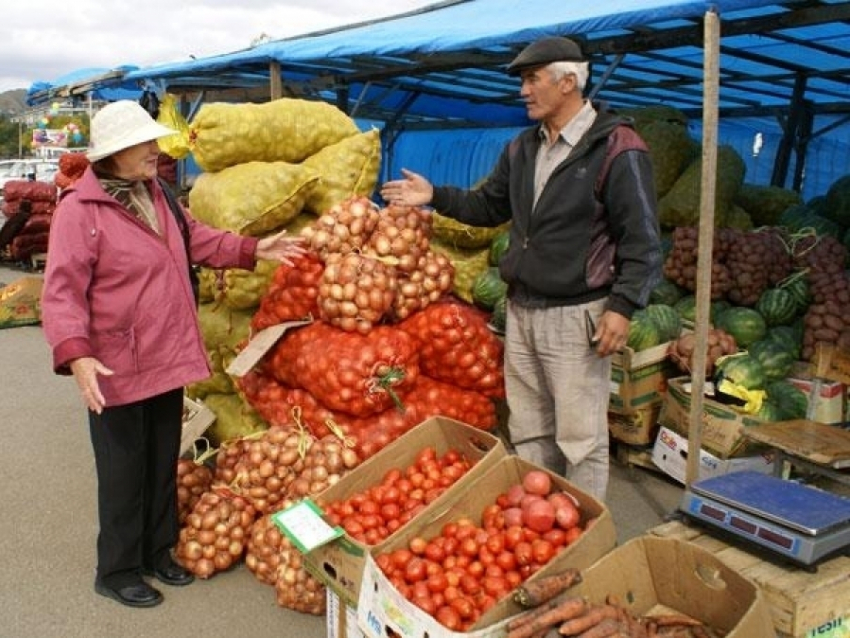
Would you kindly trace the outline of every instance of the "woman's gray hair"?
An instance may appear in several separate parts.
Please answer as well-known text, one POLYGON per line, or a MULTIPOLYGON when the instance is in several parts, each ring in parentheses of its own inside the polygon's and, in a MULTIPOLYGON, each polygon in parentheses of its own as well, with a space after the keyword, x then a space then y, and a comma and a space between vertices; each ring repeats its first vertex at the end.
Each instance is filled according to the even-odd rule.
POLYGON ((572 73, 576 78, 577 87, 580 92, 584 91, 587 81, 589 73, 589 64, 586 62, 562 61, 557 61, 549 64, 547 67, 554 81, 556 82, 566 75, 572 73))

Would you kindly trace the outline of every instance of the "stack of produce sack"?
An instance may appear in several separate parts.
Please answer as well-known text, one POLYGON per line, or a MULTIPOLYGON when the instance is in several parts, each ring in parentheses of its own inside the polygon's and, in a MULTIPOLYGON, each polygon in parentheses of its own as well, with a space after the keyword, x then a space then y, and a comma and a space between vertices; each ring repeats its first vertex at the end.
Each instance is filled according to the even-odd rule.
POLYGON ((60 157, 58 162, 59 170, 54 177, 54 183, 60 189, 64 189, 73 185, 83 174, 90 164, 84 153, 80 152, 72 152, 64 154, 60 157))
MULTIPOLYGON (((186 126, 186 145, 203 171, 190 192, 188 202, 192 216, 210 225, 245 235, 266 236, 284 229, 296 235, 302 227, 316 219, 316 214, 334 202, 356 194, 370 194, 376 186, 380 155, 378 131, 360 132, 353 120, 336 108, 325 103, 291 99, 282 99, 262 104, 207 103, 202 106, 194 120, 186 126)), ((277 263, 260 261, 253 272, 239 269, 215 270, 201 269, 201 325, 214 373, 211 379, 188 388, 190 396, 203 399, 218 417, 210 433, 215 444, 268 427, 267 423, 241 399, 225 369, 237 352, 237 346, 250 337, 250 322, 267 289, 277 263)))
POLYGON ((313 323, 286 334, 253 372, 240 379, 239 386, 253 407, 272 424, 286 418, 296 406, 309 430, 319 437, 338 427, 365 459, 429 416, 444 415, 486 430, 496 426, 494 399, 503 398, 502 344, 487 326, 488 314, 448 294, 452 290, 454 269, 448 258, 430 248, 431 214, 420 208, 392 206, 380 209, 364 197, 352 197, 338 204, 301 232, 309 239, 310 253, 292 266, 280 265, 251 325, 257 330, 282 322, 314 317, 313 323))
POLYGON ((8 247, 10 261, 23 262, 27 261, 35 254, 47 252, 50 226, 57 199, 57 190, 55 185, 51 183, 25 180, 10 180, 4 185, 2 211, 10 227, 14 224, 14 220, 21 210, 22 203, 27 202, 24 207, 29 206, 26 220, 17 230, 8 247))
MULTIPOLYGON (((203 466, 203 459, 181 459, 183 526, 177 551, 179 561, 205 579, 243 559, 259 580, 276 587, 278 604, 309 613, 324 613, 325 591, 302 567, 300 554, 268 519, 272 513, 307 496, 313 496, 393 440, 430 416, 443 414, 485 429, 496 425, 494 398, 503 397, 502 344, 487 327, 488 314, 451 295, 456 271, 448 257, 432 249, 433 217, 423 208, 380 207, 369 200, 377 184, 381 147, 377 131, 361 132, 347 115, 326 103, 283 99, 265 104, 206 104, 188 127, 188 145, 202 170, 187 198, 191 215, 208 224, 244 235, 265 236, 281 231, 304 236, 310 250, 291 265, 260 261, 255 271, 201 269, 200 321, 214 376, 186 389, 215 412, 217 420, 207 433, 217 455, 212 476, 195 469, 203 466), (247 376, 231 377, 225 369, 258 331, 286 321, 311 319, 304 327, 290 329, 247 376)), ((477 240, 486 252, 490 239, 477 240)))

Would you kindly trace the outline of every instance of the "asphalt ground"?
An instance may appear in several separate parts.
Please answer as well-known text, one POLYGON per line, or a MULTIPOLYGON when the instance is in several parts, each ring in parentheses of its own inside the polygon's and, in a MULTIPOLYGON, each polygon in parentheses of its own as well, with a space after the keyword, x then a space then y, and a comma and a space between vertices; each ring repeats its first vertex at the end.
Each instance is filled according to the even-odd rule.
MULTIPOLYGON (((195 637, 308 638, 326 636, 326 619, 278 607, 273 587, 260 583, 244 565, 182 588, 159 586, 165 597, 164 603, 151 609, 131 609, 93 593, 96 533, 96 482, 86 416, 73 379, 52 374, 49 352, 39 325, 0 329, 0 485, 2 489, 2 515, 0 519, 0 638, 160 638, 195 637)), ((654 527, 676 510, 683 488, 659 472, 612 461, 608 505, 621 543, 654 527)), ((0 287, 32 273, 0 264, 0 287)))

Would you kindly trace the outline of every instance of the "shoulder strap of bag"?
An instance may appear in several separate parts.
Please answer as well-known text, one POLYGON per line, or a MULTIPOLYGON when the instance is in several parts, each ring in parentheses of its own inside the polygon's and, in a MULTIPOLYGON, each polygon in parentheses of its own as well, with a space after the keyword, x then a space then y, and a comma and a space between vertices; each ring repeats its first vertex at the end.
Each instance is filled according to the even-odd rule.
POLYGON ((189 275, 195 297, 196 303, 199 301, 199 281, 197 273, 194 268, 192 262, 190 244, 190 234, 188 222, 182 209, 170 188, 161 178, 157 178, 162 189, 170 209, 180 229, 189 266, 189 275))

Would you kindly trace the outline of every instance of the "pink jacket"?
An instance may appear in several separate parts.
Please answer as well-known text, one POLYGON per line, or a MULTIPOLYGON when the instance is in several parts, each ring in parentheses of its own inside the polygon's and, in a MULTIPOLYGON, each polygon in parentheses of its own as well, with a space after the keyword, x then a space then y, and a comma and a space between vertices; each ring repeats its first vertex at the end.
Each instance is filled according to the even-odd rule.
MULTIPOLYGON (((70 374, 69 362, 82 356, 93 356, 115 373, 98 378, 107 406, 120 405, 147 398, 209 377, 211 371, 199 328, 197 312, 190 284, 182 235, 158 183, 153 183, 153 197, 160 227, 164 230, 161 236, 133 216, 102 188, 90 167, 74 187, 64 192, 52 220, 42 300, 42 325, 52 351, 54 370, 60 374, 70 374)), ((213 229, 189 218, 192 262, 212 267, 254 268, 257 239, 213 229)))

